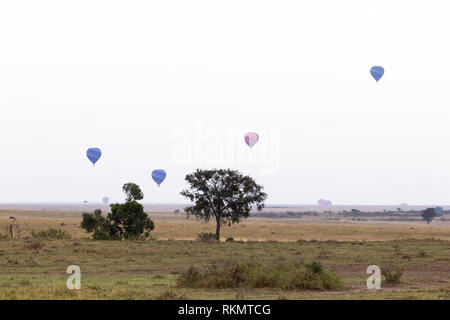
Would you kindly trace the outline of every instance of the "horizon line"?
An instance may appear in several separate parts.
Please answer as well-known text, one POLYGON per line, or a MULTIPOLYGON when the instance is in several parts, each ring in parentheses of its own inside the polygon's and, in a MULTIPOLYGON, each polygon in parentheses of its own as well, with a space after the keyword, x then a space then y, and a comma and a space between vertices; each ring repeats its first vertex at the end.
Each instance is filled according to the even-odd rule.
MULTIPOLYGON (((333 204, 329 206, 320 206, 317 204, 303 204, 281 203, 267 203, 264 208, 277 206, 290 207, 311 206, 315 206, 323 208, 331 207, 354 206, 393 206, 402 207, 409 206, 407 207, 418 206, 450 206, 449 204, 354 204, 333 204)), ((106 205, 110 205, 99 202, 81 202, 69 201, 53 202, 44 201, 40 202, 0 202, 0 206, 3 205, 66 205, 85 204, 106 205)), ((142 202, 143 205, 164 205, 168 206, 173 205, 177 205, 182 206, 187 205, 191 205, 191 203, 165 202, 142 202)), ((110 203, 116 203, 115 201, 110 203)))

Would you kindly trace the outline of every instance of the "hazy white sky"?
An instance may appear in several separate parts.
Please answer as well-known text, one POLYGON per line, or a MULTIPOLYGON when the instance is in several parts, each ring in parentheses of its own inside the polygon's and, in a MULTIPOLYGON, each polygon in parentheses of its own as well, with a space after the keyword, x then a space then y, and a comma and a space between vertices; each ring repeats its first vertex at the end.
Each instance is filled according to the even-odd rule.
POLYGON ((143 187, 146 202, 187 202, 178 193, 185 187, 184 176, 196 168, 231 167, 253 176, 269 194, 268 203, 315 203, 318 198, 330 199, 336 204, 450 204, 450 25, 448 1, 261 1, 147 1, 30 1, 0 1, 0 202, 99 201, 106 195, 113 201, 123 200, 122 183, 134 181, 143 187), (91 147, 101 148, 104 154, 94 168, 86 158, 86 150, 91 147), (160 168, 167 170, 167 177, 159 189, 151 179, 151 170, 160 168), (259 132, 261 138, 252 150, 244 144, 243 133, 259 132), (377 83, 369 74, 373 65, 383 65, 386 75, 377 83))

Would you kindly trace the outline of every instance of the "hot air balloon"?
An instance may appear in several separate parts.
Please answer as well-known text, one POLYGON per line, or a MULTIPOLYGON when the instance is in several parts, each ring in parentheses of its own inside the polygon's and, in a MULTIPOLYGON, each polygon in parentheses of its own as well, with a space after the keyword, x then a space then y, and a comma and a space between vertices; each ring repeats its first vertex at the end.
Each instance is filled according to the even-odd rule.
POLYGON ((109 198, 107 197, 103 197, 102 200, 104 204, 108 204, 109 202, 109 198))
POLYGON ((383 76, 384 72, 384 68, 380 66, 373 66, 370 70, 370 72, 373 78, 378 82, 381 77, 383 76))
POLYGON ((166 172, 162 169, 157 169, 152 172, 152 177, 154 181, 158 184, 158 188, 162 182, 163 182, 166 177, 166 172))
POLYGON ((249 147, 253 147, 258 141, 259 137, 257 133, 256 133, 249 132, 244 135, 245 142, 249 147))
POLYGON ((317 202, 319 206, 331 206, 332 204, 333 203, 329 200, 321 199, 320 198, 317 202))
POLYGON ((86 154, 88 158, 93 164, 95 167, 95 163, 100 159, 101 155, 102 154, 100 149, 98 148, 92 148, 88 149, 86 154))

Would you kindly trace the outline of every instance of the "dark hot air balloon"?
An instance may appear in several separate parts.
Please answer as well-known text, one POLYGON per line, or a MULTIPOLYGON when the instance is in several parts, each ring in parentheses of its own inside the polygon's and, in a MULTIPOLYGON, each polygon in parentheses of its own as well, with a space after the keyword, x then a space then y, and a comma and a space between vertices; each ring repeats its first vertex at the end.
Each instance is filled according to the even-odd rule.
POLYGON ((373 78, 378 82, 384 74, 384 68, 380 66, 373 66, 370 70, 370 72, 373 78))
POLYGON ((102 154, 101 150, 98 148, 89 148, 86 153, 87 157, 92 163, 95 167, 95 164, 100 158, 102 154))
POLYGON ((152 179, 158 184, 158 188, 162 182, 163 182, 166 177, 166 172, 162 169, 157 169, 152 172, 152 179))

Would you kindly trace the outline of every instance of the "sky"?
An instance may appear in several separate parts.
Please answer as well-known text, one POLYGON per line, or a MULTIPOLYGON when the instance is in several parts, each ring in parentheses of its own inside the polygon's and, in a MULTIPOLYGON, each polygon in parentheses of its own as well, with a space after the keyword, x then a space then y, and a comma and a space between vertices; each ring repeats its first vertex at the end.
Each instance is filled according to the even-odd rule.
POLYGON ((104 195, 117 202, 124 199, 121 188, 124 183, 134 182, 142 186, 146 203, 187 203, 179 192, 187 186, 183 177, 198 168, 233 168, 253 177, 269 195, 267 203, 313 204, 320 198, 331 200, 335 204, 450 204, 450 61, 450 3, 446 1, 332 1, 266 1, 262 0, 194 1, 65 1, 0 1, 0 202, 100 202, 104 195), (86 157, 86 149, 100 147, 103 155, 94 167, 86 157), (153 169, 166 169, 167 177, 159 188, 150 177, 153 169), (260 141, 251 149, 243 142, 245 132, 258 132, 260 141), (370 75, 371 66, 384 66, 385 75, 377 83, 370 75))

